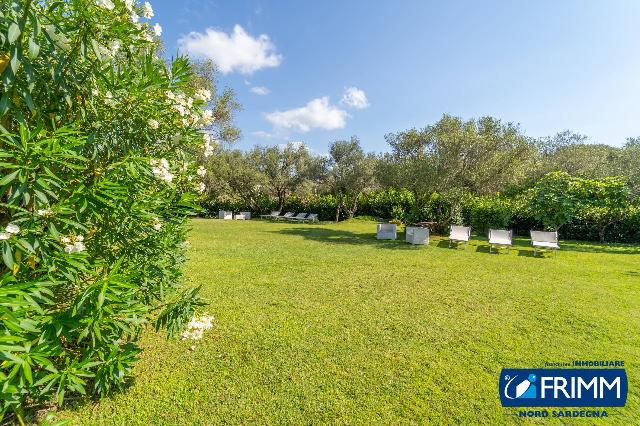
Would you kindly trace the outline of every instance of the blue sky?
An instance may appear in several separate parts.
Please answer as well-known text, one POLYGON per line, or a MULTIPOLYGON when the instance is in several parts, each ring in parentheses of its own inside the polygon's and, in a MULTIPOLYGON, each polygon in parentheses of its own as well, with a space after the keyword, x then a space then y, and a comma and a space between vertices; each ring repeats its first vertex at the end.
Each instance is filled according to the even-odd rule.
POLYGON ((236 120, 244 135, 238 146, 245 149, 256 144, 277 144, 289 140, 306 142, 315 152, 326 152, 331 141, 357 135, 368 151, 387 151, 384 134, 435 122, 444 112, 468 118, 490 115, 518 123, 529 136, 545 136, 568 128, 588 135, 595 142, 621 146, 627 136, 640 136, 640 1, 459 1, 455 2, 401 1, 359 1, 157 0, 152 2, 155 12, 152 22, 160 22, 168 56, 179 50, 189 51, 191 56, 212 56, 222 64, 221 84, 233 88, 243 108, 236 120), (352 95, 344 99, 347 88, 352 95))

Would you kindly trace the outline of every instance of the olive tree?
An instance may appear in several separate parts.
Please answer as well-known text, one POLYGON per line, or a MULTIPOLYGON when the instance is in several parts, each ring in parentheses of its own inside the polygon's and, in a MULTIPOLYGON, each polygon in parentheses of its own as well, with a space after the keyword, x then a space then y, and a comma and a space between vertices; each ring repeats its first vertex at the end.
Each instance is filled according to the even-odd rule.
POLYGON ((338 221, 342 211, 346 211, 349 218, 353 217, 357 210, 359 196, 374 184, 374 173, 375 157, 371 154, 365 154, 358 138, 353 137, 348 141, 343 140, 333 142, 330 147, 329 170, 328 180, 331 191, 337 200, 336 221, 338 221))

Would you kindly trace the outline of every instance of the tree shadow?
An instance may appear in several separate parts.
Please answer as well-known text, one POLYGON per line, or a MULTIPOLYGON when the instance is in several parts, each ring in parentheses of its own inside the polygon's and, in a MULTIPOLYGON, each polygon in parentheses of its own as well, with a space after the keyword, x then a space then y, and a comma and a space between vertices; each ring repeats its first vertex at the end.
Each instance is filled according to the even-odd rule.
POLYGON ((377 240, 375 233, 370 234, 366 233, 356 233, 351 231, 314 227, 298 227, 282 229, 270 232, 286 235, 300 236, 308 240, 320 242, 328 244, 345 245, 371 245, 381 249, 400 250, 414 250, 419 249, 420 245, 413 245, 409 244, 404 241, 404 233, 398 233, 398 239, 394 240, 377 240))
MULTIPOLYGON (((404 242, 404 232, 398 232, 398 240, 378 240, 375 233, 358 233, 346 230, 325 227, 307 226, 282 229, 270 232, 282 234, 300 236, 306 239, 330 244, 345 245, 373 245, 380 249, 399 250, 414 250, 419 249, 420 245, 415 246, 404 242)), ((450 248, 448 237, 436 236, 431 240, 429 245, 439 248, 462 250, 473 250, 479 253, 508 255, 513 251, 517 252, 517 256, 537 258, 555 257, 551 251, 539 250, 535 256, 530 240, 522 237, 514 238, 512 247, 508 253, 506 248, 495 249, 490 253, 487 238, 474 236, 468 245, 461 243, 452 243, 450 248)), ((640 247, 623 244, 616 244, 607 246, 574 241, 560 241, 560 251, 571 251, 591 253, 626 254, 640 254, 640 247)))

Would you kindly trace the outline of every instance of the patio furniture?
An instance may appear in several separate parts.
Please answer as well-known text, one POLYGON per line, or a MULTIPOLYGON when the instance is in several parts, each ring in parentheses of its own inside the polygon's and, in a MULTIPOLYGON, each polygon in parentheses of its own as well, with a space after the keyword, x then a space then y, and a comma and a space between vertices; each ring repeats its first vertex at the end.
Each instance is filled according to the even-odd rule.
POLYGON ((318 222, 318 214, 310 213, 306 218, 301 220, 303 222, 318 222))
POLYGON ((513 230, 507 230, 489 229, 488 238, 489 236, 490 253, 492 253, 492 249, 494 245, 499 246, 507 246, 507 252, 509 252, 512 245, 513 230))
POLYGON ((251 213, 249 212, 240 212, 236 214, 235 213, 234 218, 236 220, 250 220, 251 216, 251 213))
POLYGON ((307 218, 308 214, 309 213, 299 213, 298 215, 288 218, 288 220, 297 221, 305 220, 307 218))
POLYGON ((219 219, 228 220, 232 220, 233 218, 233 212, 231 211, 221 211, 223 210, 219 211, 219 219))
POLYGON ((272 211, 271 214, 265 215, 260 215, 261 218, 268 219, 277 219, 280 215, 280 211, 272 211))
POLYGON ((452 225, 450 229, 449 242, 449 249, 452 242, 465 242, 465 248, 468 243, 470 237, 471 231, 471 227, 460 226, 452 225))
POLYGON ((382 240, 382 239, 395 240, 397 236, 397 225, 395 224, 379 223, 381 224, 377 224, 377 239, 382 240))
POLYGON ((276 219, 288 219, 294 216, 296 214, 293 212, 288 212, 281 216, 277 216, 276 219))
POLYGON ((532 245, 534 248, 534 256, 536 255, 538 249, 550 249, 554 250, 554 256, 557 256, 557 249, 559 248, 558 239, 558 232, 536 231, 531 230, 530 232, 532 245))
POLYGON ((416 227, 408 226, 405 230, 405 241, 413 245, 429 245, 429 239, 430 231, 428 227, 416 227))

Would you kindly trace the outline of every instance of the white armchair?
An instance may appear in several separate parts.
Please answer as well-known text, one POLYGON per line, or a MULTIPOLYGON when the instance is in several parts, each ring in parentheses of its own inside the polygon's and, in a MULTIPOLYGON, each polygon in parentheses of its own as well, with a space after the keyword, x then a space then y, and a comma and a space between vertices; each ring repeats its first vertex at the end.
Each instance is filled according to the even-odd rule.
POLYGON ((377 224, 377 239, 382 239, 395 240, 397 237, 397 224, 384 224, 380 223, 382 224, 377 224))
POLYGON ((450 229, 449 244, 450 248, 452 242, 463 242, 467 245, 470 237, 471 231, 471 227, 460 226, 452 225, 450 229))
POLYGON ((249 212, 240 212, 234 215, 234 219, 239 220, 250 220, 251 218, 251 213, 249 212))
POLYGON ((534 249, 534 256, 536 255, 539 248, 544 249, 550 249, 554 250, 554 256, 558 255, 557 254, 557 249, 559 248, 558 239, 558 233, 556 232, 535 231, 531 230, 530 232, 531 236, 531 242, 534 249))
POLYGON ((429 245, 429 228, 423 227, 406 227, 405 232, 405 241, 413 245, 429 245))
POLYGON ((499 246, 506 246, 508 251, 510 250, 512 244, 512 240, 513 230, 505 230, 489 229, 489 235, 490 254, 494 245, 499 246))
POLYGON ((233 218, 233 213, 230 211, 219 211, 219 219, 228 220, 232 220, 233 218))

